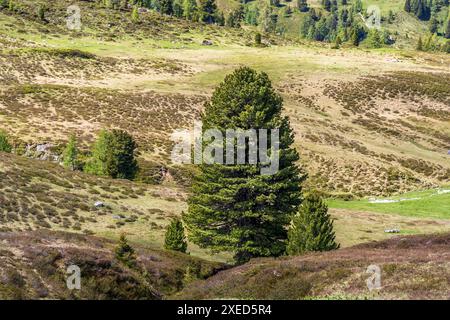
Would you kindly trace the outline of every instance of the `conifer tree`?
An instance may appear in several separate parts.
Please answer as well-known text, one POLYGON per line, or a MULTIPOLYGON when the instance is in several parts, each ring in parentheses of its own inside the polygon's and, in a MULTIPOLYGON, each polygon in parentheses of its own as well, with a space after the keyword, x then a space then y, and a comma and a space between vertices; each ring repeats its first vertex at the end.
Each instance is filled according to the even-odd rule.
POLYGON ((132 12, 131 19, 133 23, 135 23, 139 22, 139 14, 137 6, 134 6, 132 12))
POLYGON ((93 148, 91 158, 85 166, 85 172, 102 176, 109 176, 113 178, 126 179, 133 179, 138 169, 137 162, 134 155, 135 150, 137 146, 132 137, 125 131, 115 129, 109 132, 104 130, 101 131, 93 148))
POLYGON ((450 39, 450 14, 445 25, 444 36, 446 39, 450 39))
POLYGON ((72 170, 76 170, 78 166, 78 150, 77 148, 75 135, 71 135, 68 143, 63 153, 63 165, 68 168, 72 170))
POLYGON ((333 48, 338 49, 339 49, 342 43, 341 37, 338 35, 337 37, 336 35, 335 43, 333 48))
POLYGON ((367 38, 368 44, 370 48, 379 48, 382 46, 382 42, 381 37, 379 31, 375 28, 374 28, 370 30, 367 38))
POLYGON ((409 0, 407 0, 405 1, 404 10, 409 13, 409 11, 410 13, 412 9, 411 5, 411 1, 409 0))
POLYGON ((198 9, 200 17, 199 17, 202 22, 209 23, 214 23, 215 21, 214 19, 217 8, 215 1, 216 0, 199 0, 199 5, 198 9))
POLYGON ((323 0, 322 3, 323 8, 327 11, 331 11, 331 4, 332 6, 331 0, 323 0))
POLYGON ((193 20, 197 7, 196 0, 183 0, 183 15, 185 19, 189 20, 193 20))
POLYGON ((113 129, 110 134, 109 147, 106 156, 106 174, 113 178, 126 179, 133 179, 138 169, 137 162, 134 155, 137 145, 130 134, 122 130, 113 129))
POLYGON ((443 46, 442 49, 442 51, 446 53, 450 53, 450 40, 447 40, 443 46))
POLYGON ((47 9, 46 8, 44 5, 39 5, 38 10, 38 16, 40 20, 45 22, 46 21, 45 14, 47 9))
POLYGON ((307 12, 309 9, 308 5, 307 0, 298 0, 297 6, 300 12, 307 12))
POLYGON ((130 246, 126 237, 123 233, 120 236, 119 242, 116 248, 115 249, 115 258, 129 267, 132 267, 136 265, 136 257, 135 250, 130 246))
POLYGON ((423 46, 422 39, 423 38, 419 37, 418 42, 416 48, 417 51, 423 51, 423 46))
POLYGON ((174 16, 178 17, 179 18, 183 17, 183 5, 182 0, 174 0, 173 3, 173 12, 174 16))
POLYGON ((354 46, 359 46, 359 37, 358 32, 356 28, 355 27, 352 31, 351 36, 351 41, 354 46))
POLYGON ((173 0, 161 0, 159 1, 160 5, 160 11, 162 14, 171 15, 173 14, 173 0))
POLYGON ((169 250, 179 251, 185 253, 187 249, 187 244, 183 224, 180 218, 174 218, 171 222, 167 228, 165 236, 165 243, 164 247, 169 250))
POLYGON ((340 245, 335 242, 335 233, 333 230, 333 221, 328 213, 328 207, 318 194, 313 193, 308 195, 307 195, 301 206, 298 214, 294 216, 288 234, 289 240, 287 248, 288 254, 293 255, 301 254, 310 251, 326 251, 338 249, 340 245))
POLYGON ((435 14, 433 14, 430 20, 429 25, 429 29, 430 33, 437 33, 439 25, 439 23, 435 14))
POLYGON ((286 227, 301 202, 301 183, 305 177, 295 163, 300 159, 297 151, 291 147, 294 139, 287 117, 282 115, 282 98, 275 91, 266 73, 259 73, 247 67, 242 67, 226 77, 224 81, 217 87, 210 102, 206 104, 203 118, 203 130, 216 128, 225 136, 225 129, 279 129, 279 170, 272 175, 262 175, 260 171, 262 164, 259 157, 257 164, 239 164, 230 165, 214 164, 210 165, 204 164, 200 166, 201 173, 196 178, 193 185, 193 192, 188 202, 189 206, 188 211, 183 217, 189 240, 203 247, 218 251, 233 251, 236 263, 242 263, 253 257, 262 256, 279 256, 285 252, 287 236, 286 227))
POLYGON ((255 34, 255 44, 256 46, 260 46, 262 42, 262 38, 261 33, 259 33, 259 32, 255 34))
POLYGON ((110 133, 105 130, 101 130, 93 147, 91 153, 92 155, 84 167, 84 171, 91 174, 102 176, 107 175, 106 167, 107 153, 109 148, 109 144, 111 139, 110 133))

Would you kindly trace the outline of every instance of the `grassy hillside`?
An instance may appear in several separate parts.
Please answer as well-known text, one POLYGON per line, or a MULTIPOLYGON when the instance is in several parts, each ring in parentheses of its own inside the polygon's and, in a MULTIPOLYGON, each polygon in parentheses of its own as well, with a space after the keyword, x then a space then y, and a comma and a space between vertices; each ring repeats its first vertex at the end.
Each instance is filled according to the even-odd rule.
MULTIPOLYGON (((42 24, 31 16, 0 13, 3 26, 1 37, 6 45, 1 54, 0 77, 4 85, 0 91, 0 118, 2 126, 20 146, 35 143, 52 142, 60 148, 74 132, 85 150, 102 127, 126 128, 138 141, 142 160, 151 161, 157 167, 170 167, 168 156, 171 149, 170 133, 177 128, 191 127, 212 91, 228 72, 243 64, 268 72, 284 99, 285 111, 290 117, 297 136, 297 146, 310 177, 310 185, 332 194, 348 196, 382 195, 438 186, 449 182, 449 164, 446 154, 449 142, 448 83, 448 56, 380 49, 370 52, 355 49, 331 50, 317 46, 298 46, 286 43, 265 48, 245 47, 245 38, 251 39, 253 34, 244 30, 190 24, 186 34, 192 35, 192 45, 182 44, 185 36, 169 31, 166 38, 153 37, 153 32, 140 35, 128 34, 128 28, 118 29, 114 41, 103 36, 103 21, 91 12, 105 15, 106 9, 87 7, 89 14, 86 23, 93 26, 80 33, 58 32, 63 26, 60 20, 51 18, 63 9, 61 2, 59 11, 48 13, 48 23, 42 24), (213 39, 212 47, 200 46, 201 39, 213 39), (19 32, 22 24, 30 33, 19 32)), ((156 27, 151 21, 168 18, 174 24, 186 23, 178 20, 149 13, 144 27, 156 27)), ((116 24, 130 24, 125 15, 120 18, 113 14, 107 18, 116 24)))
POLYGON ((362 299, 448 299, 448 280, 450 276, 450 258, 448 252, 450 236, 446 235, 405 237, 398 237, 390 240, 362 245, 332 252, 308 254, 303 256, 275 259, 256 259, 242 266, 221 272, 205 281, 198 281, 187 287, 179 294, 173 297, 180 299, 209 299, 213 298, 238 299, 362 299), (381 288, 370 292, 365 281, 371 276, 366 271, 370 265, 377 265, 381 272, 381 288))
POLYGON ((450 219, 450 188, 444 188, 442 189, 421 191, 408 193, 386 199, 374 199, 376 198, 354 201, 332 200, 329 201, 329 205, 334 208, 375 212, 384 213, 392 213, 406 216, 435 218, 442 219, 450 219))
MULTIPOLYGON (((241 29, 202 24, 160 15, 152 11, 141 13, 138 22, 131 21, 131 10, 110 10, 89 1, 80 1, 83 28, 76 32, 66 29, 66 8, 72 1, 16 0, 16 10, 0 9, 0 130, 5 130, 14 146, 13 154, 0 153, 0 298, 132 298, 158 299, 167 297, 206 298, 418 298, 443 298, 448 289, 448 236, 429 235, 450 232, 450 165, 448 151, 450 144, 450 58, 448 54, 411 51, 411 40, 426 32, 426 24, 405 13, 398 13, 394 22, 384 26, 400 33, 396 46, 371 50, 346 46, 336 51, 324 43, 316 43, 264 33, 262 47, 253 44, 257 28, 247 26, 241 29), (328 199, 337 239, 343 249, 332 253, 277 259, 260 259, 223 272, 204 282, 195 283, 176 295, 191 280, 208 277, 230 260, 230 253, 214 254, 189 243, 190 256, 163 251, 164 233, 169 221, 187 209, 186 201, 195 167, 174 165, 169 158, 173 145, 169 135, 176 129, 191 128, 215 88, 227 74, 243 64, 267 73, 284 101, 284 114, 289 116, 295 135, 295 146, 301 156, 300 164, 309 175, 304 190, 319 189, 328 199), (98 133, 103 128, 118 128, 128 131, 138 143, 138 160, 141 168, 136 181, 114 180, 65 169, 58 162, 70 135, 75 134, 84 161, 98 133), (139 268, 132 270, 115 261, 112 253, 116 240, 124 232, 138 252, 139 268), (78 262, 87 276, 86 290, 75 296, 65 289, 63 279, 66 265, 78 262), (382 266, 384 287, 379 294, 369 294, 365 288, 366 267, 373 263, 382 266), (46 4, 45 22, 38 17, 36 4, 46 4), (400 229, 400 235, 388 233, 385 229, 400 229), (49 146, 45 152, 37 151, 41 146, 49 146), (203 45, 203 40, 210 40, 212 45, 203 45), (429 236, 405 237, 419 234, 429 236)), ((297 33, 303 15, 295 13, 283 20, 292 35, 297 33)), ((400 1, 373 1, 381 5, 383 13, 402 8, 400 1)), ((237 1, 221 0, 218 5, 226 11, 237 8, 237 1)), ((320 1, 308 1, 317 8, 320 1)))
MULTIPOLYGON (((70 171, 48 161, 33 160, 0 152, 0 231, 13 232, 45 229, 90 234, 116 240, 121 233, 125 233, 132 243, 140 244, 153 249, 163 249, 165 229, 171 218, 179 216, 186 206, 187 191, 173 184, 151 185, 121 180, 113 180, 70 171), (103 202, 103 207, 94 207, 97 201, 103 202)), ((434 197, 429 201, 427 197, 413 202, 416 209, 397 212, 393 204, 360 205, 368 201, 330 201, 331 213, 335 221, 337 240, 344 247, 373 240, 383 240, 393 236, 384 232, 386 229, 399 228, 402 234, 417 234, 450 231, 450 219, 446 205, 447 194, 443 194, 444 198, 434 197), (440 204, 444 206, 435 208, 440 204)), ((229 261, 230 255, 226 253, 214 254, 190 244, 188 249, 192 255, 212 260, 229 261)))

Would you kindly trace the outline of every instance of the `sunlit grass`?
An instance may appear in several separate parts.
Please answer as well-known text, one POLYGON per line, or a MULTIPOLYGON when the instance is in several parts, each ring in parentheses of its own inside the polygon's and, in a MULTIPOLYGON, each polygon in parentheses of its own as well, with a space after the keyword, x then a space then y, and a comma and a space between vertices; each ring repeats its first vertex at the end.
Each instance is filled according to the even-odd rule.
POLYGON ((373 199, 365 199, 353 201, 348 201, 332 199, 328 201, 329 206, 332 208, 367 211, 383 213, 390 213, 413 217, 433 218, 442 219, 450 219, 450 192, 446 192, 443 190, 450 190, 450 187, 445 187, 441 189, 437 189, 407 193, 403 195, 376 200, 394 200, 399 202, 381 203, 373 203, 373 199))

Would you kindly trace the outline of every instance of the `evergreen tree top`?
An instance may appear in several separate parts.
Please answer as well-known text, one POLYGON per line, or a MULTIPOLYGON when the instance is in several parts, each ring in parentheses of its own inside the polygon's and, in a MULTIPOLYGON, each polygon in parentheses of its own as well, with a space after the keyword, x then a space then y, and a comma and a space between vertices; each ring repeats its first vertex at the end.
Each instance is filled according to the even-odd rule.
POLYGON ((263 72, 259 73, 248 67, 241 67, 225 77, 225 79, 214 92, 211 101, 206 107, 203 119, 205 127, 210 128, 215 127, 225 129, 242 128, 240 129, 263 128, 269 129, 279 126, 282 107, 282 99, 280 95, 276 93, 267 74, 263 72))

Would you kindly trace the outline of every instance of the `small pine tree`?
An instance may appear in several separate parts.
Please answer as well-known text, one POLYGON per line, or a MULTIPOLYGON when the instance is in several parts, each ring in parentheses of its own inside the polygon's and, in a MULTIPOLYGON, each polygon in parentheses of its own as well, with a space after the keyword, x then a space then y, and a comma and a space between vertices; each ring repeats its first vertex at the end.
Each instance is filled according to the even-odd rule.
POLYGON ((318 194, 312 193, 306 197, 301 206, 298 214, 294 216, 288 234, 288 242, 287 251, 289 255, 295 255, 304 253, 310 251, 326 251, 338 249, 340 245, 335 242, 335 234, 333 230, 333 221, 328 213, 328 207, 318 194))
POLYGON ((99 134, 91 152, 92 155, 84 167, 84 171, 88 173, 96 175, 103 176, 107 175, 106 167, 107 153, 110 148, 109 148, 111 137, 110 133, 106 130, 102 130, 99 134))
POLYGON ((135 176, 138 170, 137 162, 134 155, 137 145, 130 134, 122 130, 115 129, 110 132, 111 138, 109 142, 109 148, 106 155, 106 174, 113 178, 124 179, 133 179, 135 176))
POLYGON ((260 33, 257 33, 255 36, 255 44, 256 46, 260 46, 262 42, 262 37, 260 33))
POLYGON ((77 161, 78 155, 78 150, 76 144, 76 139, 74 135, 71 135, 71 136, 67 145, 63 153, 63 165, 68 168, 72 170, 76 170, 78 166, 78 159, 77 161))
POLYGON ((351 36, 351 41, 354 46, 359 46, 359 38, 358 31, 355 29, 353 29, 351 36))
POLYGON ((445 26, 444 36, 446 39, 450 39, 450 15, 447 20, 446 27, 445 26))
POLYGON ((131 19, 133 23, 138 23, 139 21, 139 16, 138 7, 136 6, 134 6, 132 12, 131 19))
POLYGON ((189 284, 198 279, 197 275, 195 273, 194 267, 190 266, 187 266, 186 269, 183 279, 183 285, 185 286, 189 284))
POLYGON ((97 175, 109 176, 113 178, 126 179, 133 179, 135 176, 138 170, 137 162, 134 155, 135 150, 137 146, 131 135, 122 130, 115 129, 109 132, 104 130, 101 131, 92 151, 92 156, 85 167, 85 172, 97 175))
POLYGON ((339 35, 338 35, 335 40, 335 43, 333 47, 335 49, 339 49, 342 43, 342 41, 339 35))
POLYGON ((45 22, 46 20, 45 15, 46 11, 46 7, 44 5, 40 5, 38 8, 38 16, 41 21, 45 22))
POLYGON ((411 13, 411 1, 409 0, 407 0, 405 1, 404 10, 409 13, 410 11, 411 13))
POLYGON ((416 48, 417 51, 423 51, 423 44, 422 39, 423 38, 419 37, 416 48))
POLYGON ((115 258, 129 267, 132 267, 136 265, 136 257, 135 250, 130 246, 126 237, 123 233, 120 236, 119 242, 116 248, 115 249, 115 258))
POLYGON ((298 0, 297 5, 298 8, 300 12, 307 12, 309 9, 308 5, 307 0, 298 0))
POLYGON ((370 48, 379 48, 382 46, 382 42, 380 34, 378 30, 376 29, 371 29, 369 32, 368 39, 367 37, 368 44, 370 48))
POLYGON ((387 21, 390 25, 395 19, 395 16, 393 11, 391 10, 389 10, 388 15, 387 21))
POLYGON ((0 152, 2 152, 11 153, 12 149, 12 147, 8 140, 8 136, 7 135, 4 131, 0 130, 0 152))
POLYGON ((173 0, 161 0, 159 1, 160 7, 160 11, 162 14, 171 15, 173 14, 173 0))
POLYGON ((216 0, 199 0, 198 12, 200 21, 211 24, 212 23, 214 23, 215 11, 216 13, 217 7, 215 1, 216 0))
POLYGON ((446 53, 450 53, 450 40, 447 40, 443 46, 442 49, 442 51, 446 53))
POLYGON ((196 0, 183 0, 183 15, 185 19, 189 20, 193 20, 197 7, 196 0))
POLYGON ((183 5, 182 0, 174 0, 173 3, 173 13, 175 17, 179 18, 183 17, 183 5))
POLYGON ((183 224, 180 218, 174 218, 171 222, 166 231, 165 238, 165 243, 164 247, 168 250, 172 250, 181 252, 185 253, 187 249, 187 244, 183 224))

